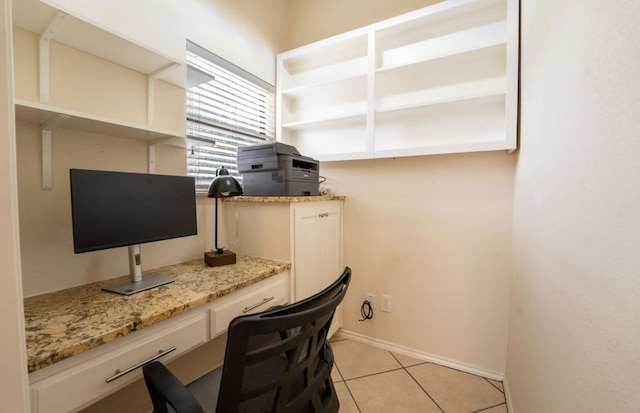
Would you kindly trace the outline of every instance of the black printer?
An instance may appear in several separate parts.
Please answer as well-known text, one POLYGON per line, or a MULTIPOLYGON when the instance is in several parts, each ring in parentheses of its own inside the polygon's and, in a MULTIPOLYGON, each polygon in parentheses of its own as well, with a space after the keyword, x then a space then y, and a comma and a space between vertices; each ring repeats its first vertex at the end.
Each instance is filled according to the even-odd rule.
POLYGON ((311 196, 319 194, 319 162, 309 157, 301 155, 294 146, 278 142, 241 147, 237 148, 237 159, 238 169, 243 179, 244 195, 251 196, 311 196))

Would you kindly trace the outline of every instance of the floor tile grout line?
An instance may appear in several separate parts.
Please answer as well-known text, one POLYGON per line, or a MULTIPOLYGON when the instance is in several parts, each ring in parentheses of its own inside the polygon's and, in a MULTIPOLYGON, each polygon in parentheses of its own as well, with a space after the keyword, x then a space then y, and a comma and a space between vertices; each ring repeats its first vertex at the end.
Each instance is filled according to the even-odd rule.
POLYGON ((354 396, 339 368, 336 362, 334 360, 334 366, 338 371, 342 380, 341 382, 345 384, 345 386, 359 413, 363 413, 359 406, 354 396))
MULTIPOLYGON (((506 408, 506 402, 502 402, 504 403, 495 404, 497 405, 487 407, 480 410, 478 410, 471 413, 479 413, 484 412, 490 409, 504 405, 505 405, 506 408)), ((508 411, 508 408, 507 409, 508 411)))
POLYGON ((502 393, 504 394, 504 390, 501 389, 497 386, 490 380, 485 377, 486 382, 487 381, 494 387, 502 393))
POLYGON ((357 408, 358 412, 362 413, 362 411, 356 399, 348 385, 346 381, 344 383, 347 390, 348 391, 350 396, 357 408))
MULTIPOLYGON (((454 367, 449 366, 431 361, 422 361, 405 367, 413 367, 418 365, 427 364, 432 364, 437 366, 442 367, 462 373, 487 380, 493 386, 504 394, 504 391, 499 388, 492 383, 488 378, 478 374, 471 373, 467 371, 454 367)), ((402 363, 394 356, 394 357, 402 366, 402 363)), ((393 352, 392 355, 393 357, 393 352)))
MULTIPOLYGON (((443 367, 472 376, 485 379, 491 386, 504 395, 506 393, 502 390, 488 378, 450 367, 427 361, 423 361, 413 364, 405 366, 391 351, 387 350, 400 367, 355 377, 349 378, 348 379, 343 376, 336 362, 334 364, 338 371, 339 375, 346 387, 348 392, 356 407, 359 413, 363 413, 349 386, 349 382, 355 380, 370 377, 395 371, 404 370, 411 378, 423 391, 442 413, 445 413, 444 409, 434 400, 429 393, 417 380, 407 368, 428 364, 432 364, 443 367)), ((506 408, 506 399, 504 402, 478 410, 477 410, 470 413, 480 413, 504 405, 506 408)), ((334 340, 334 342, 345 341, 349 341, 348 337, 342 339, 334 340)))
MULTIPOLYGON (((438 404, 428 392, 416 379, 398 359, 392 352, 389 352, 394 359, 400 364, 402 368, 411 378, 423 391, 432 401, 436 406, 442 413, 445 413, 441 406, 438 404)), ((420 365, 420 362, 419 364, 416 365, 420 365)))
POLYGON ((333 366, 335 367, 341 379, 340 382, 344 382, 345 381, 344 377, 341 372, 337 364, 334 359, 334 361, 333 366))
POLYGON ((400 367, 388 370, 378 372, 355 377, 347 379, 343 377, 344 381, 344 382, 356 380, 364 378, 370 377, 395 371, 402 370, 403 368, 401 365, 400 367))
MULTIPOLYGON (((423 361, 425 362, 415 364, 415 365, 408 366, 406 367, 411 367, 424 364, 432 364, 441 367, 456 371, 457 372, 461 373, 475 377, 481 378, 488 382, 489 384, 504 395, 505 394, 504 390, 502 390, 493 383, 492 384, 491 380, 483 376, 465 371, 460 369, 448 366, 443 365, 438 363, 427 361, 423 361)), ((395 359, 399 362, 397 358, 395 359)))

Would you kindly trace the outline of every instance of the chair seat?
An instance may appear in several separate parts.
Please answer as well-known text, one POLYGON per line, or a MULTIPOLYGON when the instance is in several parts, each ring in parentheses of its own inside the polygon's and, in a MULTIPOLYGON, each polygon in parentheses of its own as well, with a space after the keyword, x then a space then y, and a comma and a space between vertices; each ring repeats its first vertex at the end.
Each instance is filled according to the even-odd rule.
MULTIPOLYGON (((198 402, 205 413, 215 413, 218 399, 222 375, 222 367, 220 367, 206 374, 188 385, 186 387, 198 402)), ((245 374, 244 378, 246 379, 243 387, 252 388, 263 382, 275 372, 282 372, 286 368, 287 362, 286 358, 280 357, 273 357, 260 364, 259 368, 252 369, 245 374)), ((271 392, 264 394, 257 398, 244 402, 242 411, 254 413, 271 413, 269 406, 273 405, 276 389, 271 392)))
POLYGON ((220 367, 206 374, 193 382, 186 386, 189 391, 196 399, 204 411, 204 413, 215 413, 218 399, 222 372, 222 367, 220 367))

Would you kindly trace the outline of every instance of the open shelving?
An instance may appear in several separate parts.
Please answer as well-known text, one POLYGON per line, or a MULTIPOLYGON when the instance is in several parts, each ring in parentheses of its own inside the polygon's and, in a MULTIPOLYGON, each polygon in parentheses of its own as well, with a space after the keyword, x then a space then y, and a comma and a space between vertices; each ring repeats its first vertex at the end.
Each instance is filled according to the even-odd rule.
POLYGON ((281 93, 282 104, 281 109, 282 126, 286 128, 297 125, 343 118, 366 114, 367 108, 366 77, 361 76, 354 78, 341 79, 329 83, 325 82, 312 85, 303 88, 299 87, 291 91, 281 93))
POLYGON ((469 29, 459 32, 420 42, 379 51, 378 58, 378 72, 446 57, 467 52, 479 50, 498 45, 506 45, 506 31, 505 22, 496 22, 477 28, 469 29))
POLYGON ((109 30, 95 25, 67 12, 37 0, 13 0, 15 87, 15 119, 40 125, 42 137, 43 189, 51 189, 51 149, 52 131, 58 127, 109 136, 115 136, 146 141, 149 146, 149 171, 153 173, 155 162, 155 145, 166 144, 184 147, 186 131, 183 114, 175 113, 175 107, 184 107, 185 97, 186 67, 184 63, 109 30))
POLYGON ((283 92, 296 87, 310 85, 328 83, 367 74, 367 50, 368 44, 366 35, 356 35, 343 38, 333 38, 318 46, 310 53, 295 53, 280 60, 281 70, 279 82, 283 92))
POLYGON ((518 60, 518 0, 448 0, 419 10, 289 51, 278 55, 277 78, 277 139, 297 146, 299 152, 325 160, 341 160, 489 150, 516 149, 517 84, 518 60))
POLYGON ((375 157, 410 156, 417 151, 432 154, 453 153, 504 149, 503 144, 505 123, 503 114, 505 102, 504 95, 494 95, 448 102, 436 105, 420 106, 397 111, 378 113, 376 117, 376 148, 375 157))
POLYGON ((83 20, 38 0, 13 0, 12 7, 13 25, 24 29, 30 32, 45 35, 51 39, 92 55, 148 75, 177 63, 178 67, 164 74, 161 79, 184 88, 186 80, 186 67, 184 63, 132 40, 83 20))
POLYGON ((356 158, 363 152, 367 151, 366 133, 367 117, 369 109, 369 80, 370 72, 369 41, 367 33, 348 34, 325 40, 308 51, 304 49, 283 54, 278 56, 278 62, 276 89, 277 133, 287 142, 295 146, 300 150, 321 155, 326 159, 331 158, 335 148, 340 147, 343 153, 348 153, 350 158, 356 158), (332 134, 336 130, 341 130, 341 135, 332 134))
POLYGON ((507 84, 503 66, 501 62, 505 60, 505 50, 504 45, 499 45, 450 56, 436 60, 426 61, 379 72, 376 78, 376 112, 439 104, 459 100, 469 99, 506 93, 507 84))
POLYGON ((348 154, 350 159, 361 159, 366 157, 362 154, 367 152, 367 142, 365 134, 367 118, 366 113, 347 115, 341 117, 336 116, 329 119, 295 123, 282 127, 282 133, 286 136, 286 141, 302 151, 300 148, 305 148, 306 153, 311 153, 325 160, 338 160, 343 159, 344 154, 348 154), (335 153, 336 148, 342 149, 339 154, 335 153), (341 130, 339 134, 333 133, 337 130, 341 130))
POLYGON ((75 130, 107 136, 115 136, 146 141, 151 143, 163 141, 170 142, 175 146, 185 147, 185 140, 178 136, 172 131, 145 127, 145 126, 123 121, 88 114, 44 104, 17 99, 15 99, 16 119, 44 126, 54 123, 56 128, 62 128, 75 130))

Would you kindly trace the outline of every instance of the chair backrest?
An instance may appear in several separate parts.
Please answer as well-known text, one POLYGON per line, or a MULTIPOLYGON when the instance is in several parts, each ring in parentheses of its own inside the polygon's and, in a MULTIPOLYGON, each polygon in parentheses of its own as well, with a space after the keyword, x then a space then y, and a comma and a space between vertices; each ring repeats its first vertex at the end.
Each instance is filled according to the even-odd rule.
POLYGON ((331 369, 333 365, 333 355, 326 339, 336 308, 343 299, 351 278, 351 270, 347 266, 338 279, 322 291, 304 300, 257 314, 237 317, 230 323, 217 408, 217 412, 267 412, 271 413, 286 412, 337 412, 339 405, 331 379, 331 369))

